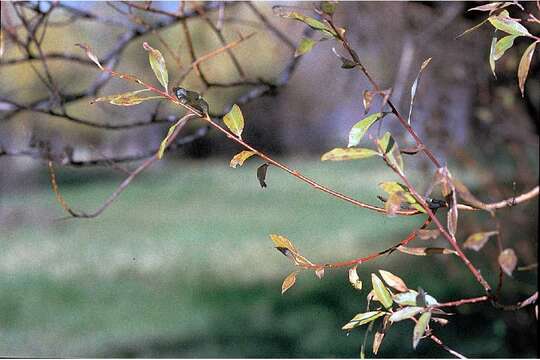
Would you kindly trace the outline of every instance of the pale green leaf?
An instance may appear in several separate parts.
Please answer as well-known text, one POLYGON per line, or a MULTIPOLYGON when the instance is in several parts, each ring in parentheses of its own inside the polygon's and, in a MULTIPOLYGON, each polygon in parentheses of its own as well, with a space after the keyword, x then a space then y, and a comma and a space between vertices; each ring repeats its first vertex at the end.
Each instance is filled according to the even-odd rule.
POLYGON ((500 39, 496 42, 494 56, 494 60, 496 61, 500 59, 508 49, 509 49, 513 46, 514 40, 520 35, 509 35, 500 39))
POLYGON ((386 312, 382 311, 368 311, 370 312, 360 313, 358 314, 345 325, 342 328, 342 330, 350 330, 358 326, 360 326, 369 323, 386 314, 386 312))
POLYGON ((106 101, 111 104, 119 106, 130 106, 137 105, 143 102, 148 100, 159 99, 163 99, 163 96, 155 96, 143 97, 136 95, 142 92, 149 91, 148 89, 144 89, 120 94, 116 94, 97 98, 90 102, 93 103, 106 101))
POLYGON ((420 317, 414 328, 413 333, 413 348, 416 348, 419 342, 424 335, 429 323, 431 316, 431 312, 424 312, 420 317))
POLYGON ((385 308, 389 309, 392 305, 393 301, 392 302, 392 297, 389 291, 381 280, 374 274, 372 274, 372 284, 375 295, 376 296, 378 300, 385 308))
POLYGON ((308 38, 303 38, 300 42, 295 52, 294 56, 297 57, 305 54, 311 51, 318 41, 308 38))
POLYGON ((330 160, 331 161, 337 161, 354 160, 368 158, 373 156, 377 156, 380 154, 372 149, 362 148, 336 148, 322 155, 321 160, 324 161, 330 160))
POLYGON ((162 159, 163 155, 168 143, 169 139, 172 135, 174 132, 174 131, 179 124, 183 122, 181 121, 179 121, 170 127, 166 136, 162 142, 161 143, 157 155, 158 159, 162 159))
POLYGON ((407 319, 411 318, 415 316, 424 310, 424 308, 423 307, 413 306, 409 306, 401 309, 393 313, 390 317, 390 321, 394 322, 398 322, 407 319))
POLYGON ((374 123, 384 117, 385 113, 379 112, 368 116, 356 123, 351 129, 349 133, 349 140, 348 147, 352 147, 358 145, 358 144, 369 129, 374 123))
POLYGON ((530 36, 529 31, 515 19, 505 16, 501 12, 501 14, 494 16, 489 16, 488 20, 495 28, 499 30, 507 33, 513 35, 530 36))
POLYGON ((495 67, 495 47, 497 42, 497 38, 494 36, 492 39, 491 45, 490 47, 489 62, 491 70, 495 78, 496 78, 495 67))
POLYGON ((151 47, 148 43, 144 42, 143 47, 149 54, 149 61, 152 69, 156 77, 160 83, 164 88, 167 93, 168 89, 168 73, 165 61, 160 51, 151 47))
POLYGON ((223 120, 225 124, 229 129, 233 133, 240 138, 243 131, 244 125, 244 119, 241 110, 238 105, 234 104, 232 108, 229 113, 224 116, 223 120))

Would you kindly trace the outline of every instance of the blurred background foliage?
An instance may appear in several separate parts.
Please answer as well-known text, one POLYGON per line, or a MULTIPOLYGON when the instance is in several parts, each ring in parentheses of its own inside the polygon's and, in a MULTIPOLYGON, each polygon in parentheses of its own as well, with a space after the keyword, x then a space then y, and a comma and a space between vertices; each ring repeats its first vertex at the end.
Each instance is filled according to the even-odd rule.
MULTIPOLYGON (((13 356, 358 357, 365 328, 347 335, 339 328, 365 307, 367 291, 358 292, 349 286, 346 271, 328 271, 323 280, 301 273, 295 287, 280 295, 281 280, 292 270, 290 263, 272 248, 269 233, 287 235, 310 259, 329 262, 364 255, 393 245, 422 220, 389 218, 358 209, 317 192, 270 167, 265 190, 261 190, 255 176, 256 160, 235 171, 227 163, 239 148, 214 132, 167 155, 165 159, 135 181, 110 209, 94 220, 57 220, 64 215, 50 188, 45 162, 27 157, 0 156, 0 355, 13 356)), ((407 110, 411 85, 424 58, 434 57, 418 88, 413 124, 427 143, 482 200, 489 202, 518 194, 538 184, 538 139, 540 95, 538 56, 532 62, 524 100, 520 96, 514 71, 527 43, 519 41, 497 64, 497 81, 490 72, 488 59, 491 30, 488 26, 457 40, 456 36, 482 19, 481 14, 467 13, 467 3, 392 3, 350 2, 339 4, 336 16, 367 67, 384 88, 393 87, 395 103, 407 110)), ((363 116, 362 91, 369 86, 358 72, 341 70, 328 42, 322 43, 302 59, 286 87, 242 106, 246 122, 244 139, 334 189, 376 203, 377 183, 394 177, 384 165, 371 158, 362 162, 320 163, 319 156, 330 148, 345 145, 349 128, 363 116)), ((81 126, 57 117, 23 111, 7 119, 0 113, 0 149, 23 149, 36 139, 48 141, 58 153, 69 146, 77 159, 135 154, 157 147, 166 132, 167 125, 109 131, 81 126)), ((537 323, 532 309, 503 313, 485 304, 459 307, 447 326, 436 332, 450 346, 471 357, 537 357, 537 323)), ((448 256, 416 257, 396 253, 359 267, 361 280, 380 268, 399 274, 411 288, 420 286, 442 302, 481 294, 480 287, 457 259, 448 256)), ((224 36, 230 41, 254 31, 256 35, 233 50, 250 78, 275 81, 294 52, 267 30, 246 4, 236 3, 225 6, 224 36)), ((158 32, 176 55, 161 48, 157 34, 144 35, 128 46, 117 69, 154 81, 142 43, 162 49, 171 76, 176 79, 189 63, 186 40, 179 24, 158 32)), ((62 193, 75 208, 96 208, 122 179, 111 168, 59 168, 57 175, 62 193)), ((43 50, 82 55, 73 44, 87 42, 100 57, 107 53, 125 29, 79 20, 64 26, 49 26, 43 50)), ((537 200, 500 212, 504 244, 515 248, 521 266, 537 262, 538 204, 537 200)), ((27 104, 45 96, 48 92, 27 63, 14 65, 0 64, 0 97, 27 104)), ((68 105, 69 113, 99 123, 127 123, 141 121, 155 113, 155 103, 120 108, 83 99, 68 105)), ((379 352, 382 357, 446 357, 446 353, 428 341, 412 352, 412 324, 401 323, 389 332, 379 352)), ((96 67, 51 59, 48 63, 63 93, 84 91, 97 75, 96 67)), ((194 72, 181 84, 204 93, 214 114, 225 111, 248 87, 205 89, 194 72)), ((505 301, 518 301, 536 290, 537 270, 517 273, 505 282, 505 301)), ((221 46, 202 19, 188 19, 198 56, 221 46)), ((225 53, 201 65, 208 79, 231 82, 238 75, 225 53)), ((303 25, 273 16, 270 3, 253 4, 296 44, 302 35, 303 25)), ((496 245, 490 243, 479 253, 469 254, 491 283, 496 283, 496 245)), ((461 215, 459 239, 464 240, 471 232, 491 230, 495 224, 486 216, 470 213, 461 215)), ((425 189, 430 168, 423 160, 407 158, 407 168, 416 184, 425 189)), ((129 20, 104 3, 85 2, 68 4, 130 24, 129 20)), ((114 79, 100 92, 101 96, 134 89, 133 85, 114 79)), ((390 118, 384 121, 402 144, 412 144, 390 118)), ((8 42, 2 62, 22 56, 19 49, 8 42)), ((164 104, 157 109, 160 116, 173 115, 179 110, 164 104)), ((179 3, 153 3, 156 7, 174 11, 179 3)), ((147 22, 159 21, 160 15, 139 13, 147 22)), ((65 21, 67 16, 59 11, 49 21, 65 21)), ((309 9, 312 3, 279 3, 309 9)), ((2 3, 2 20, 10 10, 8 3, 2 3)), ((192 123, 185 133, 193 132, 200 124, 192 123)), ((216 22, 216 12, 208 14, 216 22)))

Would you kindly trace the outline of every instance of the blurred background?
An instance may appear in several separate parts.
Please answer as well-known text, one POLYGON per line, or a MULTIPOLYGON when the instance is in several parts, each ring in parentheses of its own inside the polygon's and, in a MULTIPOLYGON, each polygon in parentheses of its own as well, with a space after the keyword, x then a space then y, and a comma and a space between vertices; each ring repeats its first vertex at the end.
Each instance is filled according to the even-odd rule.
MULTIPOLYGON (((317 191, 270 166, 264 190, 255 177, 260 161, 252 159, 239 169, 229 168, 229 159, 241 149, 216 131, 205 131, 204 124, 195 120, 184 129, 178 145, 159 162, 135 179, 115 203, 96 219, 61 219, 66 216, 51 190, 46 158, 54 159, 59 188, 72 208, 90 211, 98 207, 125 177, 113 159, 132 169, 136 165, 126 161, 154 154, 172 121, 178 118, 178 108, 155 101, 131 107, 118 107, 105 103, 89 104, 93 98, 137 89, 135 85, 115 78, 102 83, 103 76, 74 44, 86 42, 107 65, 157 85, 141 43, 146 42, 163 52, 171 82, 202 93, 215 116, 225 114, 234 102, 241 104, 246 123, 243 139, 323 184, 364 201, 377 204, 378 182, 396 179, 383 163, 374 159, 339 163, 320 163, 320 155, 332 148, 346 146, 349 128, 363 117, 362 92, 370 87, 358 70, 343 70, 331 47, 341 50, 332 40, 320 42, 310 53, 295 59, 294 49, 303 36, 319 38, 299 22, 274 16, 272 6, 278 4, 313 16, 313 3, 217 3, 139 2, 139 9, 125 2, 2 2, 2 49, 0 77, 0 356, 86 357, 359 357, 365 327, 346 335, 340 328, 356 314, 365 310, 367 290, 356 291, 349 284, 346 270, 328 271, 321 281, 310 273, 301 273, 294 287, 281 296, 281 281, 294 267, 275 250, 267 234, 278 233, 288 237, 311 261, 324 262, 346 260, 388 248, 422 222, 420 218, 391 218, 354 207, 317 191), (200 65, 205 81, 193 71, 183 78, 192 61, 186 26, 197 58, 255 31, 255 35, 231 49, 244 74, 243 80, 230 54, 223 52, 200 65), (18 44, 11 35, 27 41, 32 27, 41 46, 18 44)), ((420 79, 413 115, 413 126, 449 169, 486 203, 523 193, 538 185, 538 146, 540 83, 538 54, 532 60, 524 99, 519 92, 516 75, 518 60, 530 42, 521 37, 496 65, 497 79, 492 76, 488 60, 492 29, 489 24, 456 40, 456 36, 488 16, 484 13, 466 11, 473 3, 449 2, 346 2, 338 5, 335 17, 380 87, 393 89, 392 99, 403 114, 408 112, 411 86, 424 59, 433 58, 420 79)), ((537 322, 531 306, 518 312, 501 312, 484 303, 459 307, 447 326, 436 330, 447 345, 470 357, 537 357, 537 322)), ((396 253, 358 267, 360 278, 368 285, 371 273, 383 268, 401 276, 411 288, 421 287, 441 302, 482 295, 482 290, 457 258, 440 255, 417 257, 396 253)), ((519 267, 537 263, 538 199, 498 212, 504 245, 516 250, 519 267)), ((426 340, 412 351, 412 324, 404 322, 391 327, 378 354, 382 357, 448 357, 447 353, 426 340)), ((503 301, 510 303, 526 298, 537 289, 536 269, 505 278, 503 301)), ((491 284, 497 284, 497 247, 493 241, 477 253, 467 252, 491 284)), ((458 239, 463 242, 472 232, 492 230, 496 225, 486 214, 461 213, 458 239)), ((426 190, 434 168, 420 155, 406 158, 406 171, 420 190, 426 190)), ((385 118, 382 129, 391 130, 402 147, 413 144, 392 117, 385 118)), ((526 10, 540 17, 534 3, 525 3, 526 10)), ((513 17, 524 16, 520 8, 510 7, 513 17)), ((535 35, 540 27, 526 24, 535 35)), ((433 246, 446 246, 440 238, 433 246)))

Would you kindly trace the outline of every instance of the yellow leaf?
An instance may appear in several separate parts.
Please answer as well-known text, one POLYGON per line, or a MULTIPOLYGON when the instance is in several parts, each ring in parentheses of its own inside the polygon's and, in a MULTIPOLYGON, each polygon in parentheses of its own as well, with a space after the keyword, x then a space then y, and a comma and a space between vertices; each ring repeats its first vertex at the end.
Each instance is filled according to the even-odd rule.
POLYGON ((379 154, 375 151, 371 149, 363 148, 336 148, 322 155, 321 160, 324 161, 330 160, 333 161, 340 161, 349 160, 362 159, 374 156, 379 154))
POLYGON ((240 138, 243 131, 244 125, 244 119, 241 110, 238 105, 234 104, 230 112, 225 115, 223 119, 224 123, 229 129, 233 133, 240 138))
POLYGON ((256 154, 254 151, 241 151, 241 152, 237 154, 231 159, 230 163, 230 167, 235 168, 238 166, 242 166, 245 161, 252 156, 256 154))
POLYGON ((294 246, 290 240, 283 236, 275 234, 270 234, 269 236, 277 248, 283 248, 288 249, 295 253, 298 253, 297 249, 294 246))
POLYGON ((496 231, 493 231, 489 232, 481 232, 475 233, 469 236, 466 240, 463 245, 463 247, 467 249, 471 249, 475 251, 479 251, 487 242, 491 236, 498 234, 498 232, 496 231))

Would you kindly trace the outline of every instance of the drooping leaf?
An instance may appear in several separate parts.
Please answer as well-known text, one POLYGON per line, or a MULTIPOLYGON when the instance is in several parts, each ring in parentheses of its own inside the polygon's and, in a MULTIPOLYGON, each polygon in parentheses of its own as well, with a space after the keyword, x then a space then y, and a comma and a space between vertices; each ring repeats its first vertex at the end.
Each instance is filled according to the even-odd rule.
POLYGON ((391 308, 393 301, 392 302, 392 297, 389 291, 384 284, 377 276, 376 274, 371 274, 372 280, 372 284, 374 292, 377 298, 381 303, 384 307, 388 309, 391 308))
POLYGON ((442 326, 443 326, 447 325, 449 321, 447 319, 438 317, 432 317, 431 320, 437 323, 442 326))
POLYGON ((2 58, 5 52, 6 47, 5 46, 4 35, 4 31, 1 27, 0 30, 0 58, 2 58))
POLYGON ((323 267, 321 267, 315 270, 315 275, 320 279, 322 279, 325 273, 325 268, 323 267))
POLYGON ((518 77, 519 87, 523 98, 524 97, 525 83, 527 78, 530 65, 536 46, 537 42, 534 42, 525 50, 520 60, 518 68, 518 77))
POLYGON ((364 110, 364 114, 366 114, 368 113, 375 94, 377 93, 374 91, 368 90, 364 90, 363 93, 363 97, 362 95, 364 110))
POLYGON ((517 265, 517 257, 513 249, 509 248, 507 248, 500 253, 498 258, 498 262, 503 271, 509 276, 512 276, 512 274, 517 265))
POLYGON ((431 316, 431 312, 424 312, 420 317, 414 328, 413 333, 413 348, 415 349, 417 346, 419 342, 424 335, 429 323, 431 316))
POLYGON ((394 192, 389 195, 388 198, 385 203, 385 207, 386 213, 388 217, 392 217, 396 216, 397 212, 401 209, 401 205, 403 201, 405 201, 404 197, 402 196, 402 192, 394 192))
POLYGON ((423 307, 413 306, 409 306, 401 309, 393 313, 390 317, 390 321, 394 322, 398 322, 407 319, 411 318, 415 316, 424 310, 424 308, 423 307))
POLYGON ((357 271, 357 267, 355 266, 351 268, 350 268, 348 272, 348 276, 350 284, 356 289, 359 290, 363 289, 362 288, 362 282, 359 278, 357 271))
POLYGON ((92 61, 102 70, 104 70, 103 66, 100 63, 98 58, 92 51, 90 47, 86 44, 83 44, 79 43, 74 45, 77 46, 85 50, 87 57, 92 61))
POLYGON ((408 290, 408 289, 404 281, 399 277, 395 275, 388 271, 383 270, 379 270, 379 272, 384 281, 388 285, 396 290, 400 292, 404 292, 408 290))
POLYGON ((483 247, 487 242, 491 236, 496 235, 499 233, 496 231, 491 231, 489 232, 481 232, 475 233, 470 235, 463 244, 463 247, 467 249, 471 249, 475 251, 478 251, 483 248, 483 247))
POLYGON ((267 187, 267 185, 265 181, 268 167, 269 166, 267 163, 263 163, 265 164, 260 165, 257 170, 257 177, 261 187, 263 188, 267 187))
POLYGON ((490 47, 489 62, 491 70, 495 78, 497 78, 495 71, 495 48, 497 41, 496 35, 495 37, 494 35, 492 38, 491 46, 490 47))
POLYGON ((458 216, 457 201, 455 189, 454 188, 452 192, 447 198, 449 208, 447 214, 447 225, 448 231, 453 237, 456 234, 458 226, 458 216))
POLYGON ((241 110, 238 105, 234 104, 231 110, 224 116, 223 120, 225 124, 229 129, 233 133, 240 138, 244 128, 244 118, 241 110))
POLYGON ((294 285, 296 281, 296 277, 297 273, 295 270, 294 272, 290 273, 284 280, 282 284, 282 294, 283 294, 294 285))
POLYGON ((348 147, 352 147, 358 145, 361 140, 366 133, 373 124, 377 121, 384 117, 385 113, 379 112, 370 115, 361 120, 354 125, 351 129, 349 133, 349 140, 348 147))
POLYGON ((160 83, 164 88, 167 93, 168 91, 168 72, 166 66, 165 60, 160 51, 151 47, 148 43, 144 42, 143 47, 149 54, 149 62, 152 69, 156 77, 160 83))
POLYGON ((488 19, 486 19, 484 20, 478 24, 466 30, 462 33, 456 37, 456 39, 461 37, 477 29, 482 26, 482 25, 488 21, 488 19))
POLYGON ((360 326, 369 323, 386 314, 386 312, 382 311, 368 311, 370 312, 360 313, 358 314, 354 317, 346 324, 342 327, 342 330, 350 330, 358 326, 360 326))
POLYGON ((162 158, 170 138, 173 134, 177 126, 181 123, 183 122, 179 121, 170 127, 166 136, 162 141, 161 143, 157 154, 157 157, 160 161, 162 158))
POLYGON ((489 209, 486 204, 476 198, 472 193, 462 182, 455 178, 451 178, 450 180, 455 189, 462 199, 467 203, 480 209, 483 209, 491 213, 494 211, 489 209))
POLYGON ((411 94, 410 107, 407 121, 410 126, 411 121, 411 117, 415 99, 417 87, 419 83, 421 76, 422 72, 427 66, 430 62, 432 58, 430 57, 423 62, 421 66, 417 76, 411 88, 411 94))
POLYGON ((249 158, 256 154, 254 151, 241 151, 241 152, 237 154, 231 159, 230 163, 230 167, 235 168, 238 166, 242 166, 245 161, 249 158))
POLYGON ((374 355, 377 355, 378 352, 381 344, 384 338, 385 333, 377 331, 374 335, 373 345, 372 346, 372 350, 374 355))
POLYGON ((509 49, 513 46, 514 40, 520 35, 507 35, 509 36, 505 36, 497 41, 495 45, 494 60, 496 61, 500 59, 508 49, 509 49))
POLYGON ((318 42, 316 40, 308 38, 302 38, 295 52, 294 57, 297 57, 305 54, 311 51, 313 48, 318 42))
POLYGON ((527 29, 516 20, 507 16, 501 12, 499 15, 489 17, 488 20, 495 28, 499 30, 507 33, 513 35, 529 36, 530 34, 527 29))
POLYGON ((324 161, 339 161, 352 160, 363 159, 380 155, 377 151, 371 149, 365 148, 334 148, 334 149, 322 155, 321 160, 324 161))

